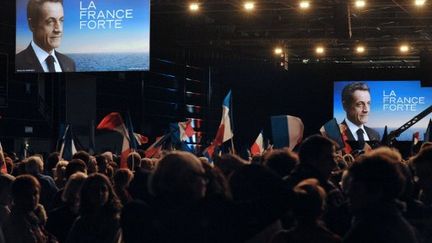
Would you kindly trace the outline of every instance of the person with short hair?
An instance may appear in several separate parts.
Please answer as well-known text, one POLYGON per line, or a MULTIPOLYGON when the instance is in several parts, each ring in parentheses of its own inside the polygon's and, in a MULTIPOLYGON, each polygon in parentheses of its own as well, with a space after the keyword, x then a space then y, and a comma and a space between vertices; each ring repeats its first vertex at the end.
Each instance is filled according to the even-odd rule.
POLYGON ((38 156, 31 156, 24 162, 25 166, 26 172, 34 176, 39 182, 41 187, 40 194, 40 201, 43 206, 47 209, 51 209, 51 201, 54 197, 58 190, 58 189, 53 178, 49 176, 42 174, 44 166, 42 159, 38 156))
POLYGON ((417 179, 417 185, 419 186, 420 192, 419 198, 425 205, 432 206, 432 146, 430 147, 426 147, 422 149, 416 156, 412 158, 411 162, 414 169, 415 175, 417 179))
POLYGON ((72 156, 72 159, 79 159, 83 161, 86 164, 87 174, 91 174, 97 172, 97 163, 95 159, 88 153, 85 151, 81 150, 77 152, 72 156))
POLYGON ((337 164, 336 160, 337 156, 336 149, 337 144, 333 141, 321 135, 312 135, 305 139, 301 144, 299 150, 299 156, 300 162, 286 179, 289 188, 294 188, 297 184, 306 179, 311 178, 317 179, 320 185, 326 192, 328 196, 326 198, 326 209, 323 215, 323 220, 331 231, 342 236, 348 229, 350 224, 350 217, 346 203, 346 198, 338 186, 331 181, 332 174, 337 168, 337 164))
POLYGON ((329 180, 332 172, 336 167, 336 144, 332 140, 320 135, 312 135, 304 140, 301 144, 299 150, 299 162, 287 179, 287 180, 292 188, 301 181, 308 178, 314 178, 318 180, 323 188, 328 192, 334 189, 335 187, 329 180))
POLYGON ((265 154, 264 159, 264 165, 271 169, 283 178, 284 177, 288 176, 298 163, 299 159, 298 160, 298 155, 291 151, 287 149, 277 149, 269 152, 265 154))
POLYGON ((366 155, 363 156, 349 168, 346 189, 349 200, 350 206, 354 216, 352 225, 349 231, 344 237, 343 242, 348 243, 379 242, 382 243, 414 243, 419 242, 416 231, 402 215, 397 205, 396 200, 402 193, 405 179, 396 160, 392 157, 384 154, 375 154, 370 156, 366 155))
POLYGON ((197 157, 189 153, 179 152, 174 152, 168 154, 160 160, 152 176, 150 185, 151 191, 155 196, 164 200, 168 200, 174 203, 189 203, 204 198, 206 190, 206 182, 204 176, 205 171, 201 163, 197 157))
POLYGON ((55 50, 60 47, 62 36, 63 38, 63 23, 64 21, 63 0, 29 0, 27 6, 27 19, 29 28, 33 35, 33 39, 28 47, 24 50, 18 53, 15 58, 16 72, 71 72, 76 70, 75 62, 70 58, 63 54, 62 54, 55 50))
POLYGON ((369 119, 371 100, 370 90, 367 84, 362 82, 352 82, 345 86, 342 91, 342 96, 341 94, 343 108, 346 113, 346 117, 341 124, 346 132, 347 140, 352 142, 351 144, 354 150, 363 150, 366 141, 380 141, 380 136, 378 132, 369 127, 365 126, 369 119))
POLYGON ((135 171, 141 168, 141 157, 139 153, 135 152, 130 152, 127 158, 127 164, 128 168, 132 171, 135 171))
POLYGON ((45 168, 44 174, 48 175, 52 177, 56 177, 54 175, 54 169, 56 168, 57 164, 60 160, 60 153, 58 152, 54 152, 50 153, 46 160, 46 165, 45 163, 44 170, 45 168))
POLYGON ((337 243, 342 242, 342 239, 337 235, 328 230, 323 223, 320 218, 324 212, 325 208, 325 204, 326 194, 325 190, 321 187, 316 179, 307 179, 302 181, 294 187, 294 198, 292 204, 292 211, 297 222, 294 227, 286 231, 284 230, 277 233, 274 237, 271 243, 288 243, 292 242, 305 243, 337 243))
POLYGON ((132 196, 129 193, 127 189, 128 189, 129 185, 132 180, 134 176, 133 172, 129 169, 125 168, 121 168, 115 172, 113 179, 114 183, 114 189, 116 194, 120 200, 123 205, 124 205, 132 200, 132 196))

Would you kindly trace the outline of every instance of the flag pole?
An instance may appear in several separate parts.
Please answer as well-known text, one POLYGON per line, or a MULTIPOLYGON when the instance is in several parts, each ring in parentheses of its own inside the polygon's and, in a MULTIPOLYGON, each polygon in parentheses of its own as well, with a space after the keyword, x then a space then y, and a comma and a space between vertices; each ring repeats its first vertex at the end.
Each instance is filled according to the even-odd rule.
POLYGON ((236 153, 234 145, 233 138, 231 138, 231 142, 232 152, 233 154, 237 154, 236 153))

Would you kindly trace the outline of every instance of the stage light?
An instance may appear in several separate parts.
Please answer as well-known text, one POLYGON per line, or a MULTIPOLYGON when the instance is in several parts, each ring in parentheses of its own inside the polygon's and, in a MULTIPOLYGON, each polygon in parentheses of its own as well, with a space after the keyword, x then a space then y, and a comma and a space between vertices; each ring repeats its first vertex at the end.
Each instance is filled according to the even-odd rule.
POLYGON ((300 9, 307 9, 310 7, 310 3, 311 2, 307 1, 302 0, 304 1, 300 1, 299 5, 300 9))
POLYGON ((365 52, 365 47, 361 45, 360 45, 356 47, 356 53, 361 54, 365 52))
POLYGON ((356 0, 355 3, 355 7, 358 8, 364 8, 366 4, 366 1, 364 0, 356 0))
POLYGON ((423 6, 425 4, 426 0, 415 0, 415 5, 419 7, 423 6))
POLYGON ((193 12, 197 12, 199 9, 199 4, 197 3, 190 3, 189 8, 190 11, 193 12))
POLYGON ((404 44, 402 44, 399 48, 400 52, 403 53, 407 53, 409 50, 410 49, 408 45, 404 44))
POLYGON ((244 5, 244 9, 247 11, 253 11, 255 7, 255 3, 253 2, 247 1, 249 2, 245 2, 244 5))
POLYGON ((283 51, 282 48, 278 47, 277 46, 274 50, 274 54, 278 55, 282 54, 283 51))
POLYGON ((318 46, 315 50, 316 54, 322 55, 323 53, 324 55, 325 50, 324 47, 320 46, 318 46))

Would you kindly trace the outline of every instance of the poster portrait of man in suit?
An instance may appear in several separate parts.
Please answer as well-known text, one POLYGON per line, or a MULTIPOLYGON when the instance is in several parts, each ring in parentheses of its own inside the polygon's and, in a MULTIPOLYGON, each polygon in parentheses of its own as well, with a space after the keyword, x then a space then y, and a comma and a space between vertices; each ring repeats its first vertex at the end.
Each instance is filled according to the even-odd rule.
POLYGON ((346 114, 345 118, 341 125, 346 126, 346 134, 347 140, 351 142, 355 142, 357 148, 362 149, 367 141, 379 141, 380 137, 379 133, 373 129, 365 125, 368 121, 371 109, 371 99, 370 90, 367 84, 362 82, 352 82, 345 86, 342 91, 342 102, 343 108, 346 114))
POLYGON ((33 38, 27 48, 17 54, 15 60, 16 72, 71 72, 75 71, 75 62, 69 57, 55 50, 60 47, 63 34, 64 13, 62 0, 29 0, 27 4, 27 22, 33 38))

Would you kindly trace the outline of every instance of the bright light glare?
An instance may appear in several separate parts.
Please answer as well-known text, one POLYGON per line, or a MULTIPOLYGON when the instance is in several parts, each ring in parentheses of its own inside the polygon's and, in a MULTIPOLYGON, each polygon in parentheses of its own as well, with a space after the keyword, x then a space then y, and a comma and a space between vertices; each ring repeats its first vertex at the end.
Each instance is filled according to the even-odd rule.
POLYGON ((405 45, 401 45, 399 49, 402 53, 405 53, 409 51, 409 46, 404 44, 405 45))
POLYGON ((323 54, 324 52, 324 48, 320 46, 316 48, 316 53, 319 54, 323 54))
POLYGON ((199 4, 197 3, 191 3, 189 6, 189 10, 193 12, 195 12, 199 10, 199 4))
POLYGON ((425 4, 426 0, 415 0, 415 5, 418 6, 423 6, 425 4))
POLYGON ((364 8, 366 4, 367 3, 363 0, 356 0, 355 3, 355 7, 360 8, 364 8))
POLYGON ((282 54, 282 50, 283 52, 282 48, 278 47, 277 46, 274 50, 274 54, 278 55, 282 54))
POLYGON ((245 2, 244 5, 245 10, 250 11, 254 9, 255 7, 255 6, 254 2, 245 2))
POLYGON ((299 5, 301 9, 308 9, 310 6, 310 2, 308 1, 301 1, 299 5))
POLYGON ((356 51, 356 52, 360 54, 360 53, 364 53, 365 51, 365 47, 363 46, 357 46, 356 51))

